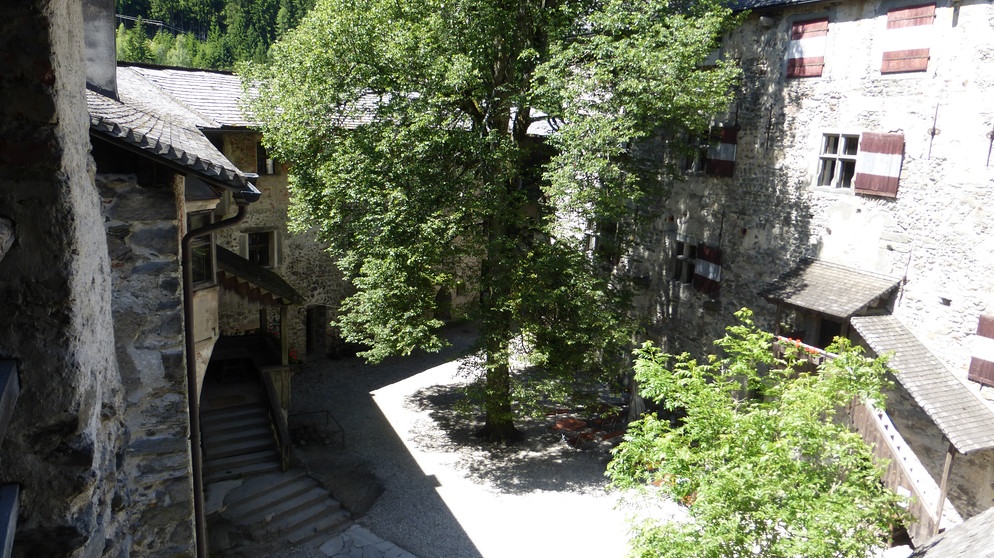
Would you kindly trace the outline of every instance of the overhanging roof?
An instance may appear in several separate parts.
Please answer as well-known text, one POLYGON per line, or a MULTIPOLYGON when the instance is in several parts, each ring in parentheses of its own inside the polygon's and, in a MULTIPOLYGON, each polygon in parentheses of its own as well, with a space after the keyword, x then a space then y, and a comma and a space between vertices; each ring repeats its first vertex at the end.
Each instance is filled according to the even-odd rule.
POLYGON ((165 116, 116 100, 94 91, 87 90, 87 99, 91 133, 110 141, 140 152, 151 158, 158 159, 164 163, 195 174, 207 182, 225 188, 255 196, 259 193, 246 176, 217 149, 197 128, 184 125, 165 116))
POLYGON ((888 294, 898 286, 900 279, 864 271, 824 261, 807 259, 761 291, 761 295, 770 300, 813 311, 843 320, 871 306, 874 302, 888 294))
POLYGON ((852 317, 850 321, 853 327, 877 355, 892 353, 889 366, 896 371, 896 378, 960 453, 966 454, 975 451, 994 448, 994 412, 972 391, 949 371, 894 315, 852 317))
POLYGON ((237 254, 217 245, 216 250, 219 280, 223 288, 237 293, 253 301, 269 305, 280 305, 303 304, 305 300, 298 292, 277 273, 269 269, 253 263, 237 254))

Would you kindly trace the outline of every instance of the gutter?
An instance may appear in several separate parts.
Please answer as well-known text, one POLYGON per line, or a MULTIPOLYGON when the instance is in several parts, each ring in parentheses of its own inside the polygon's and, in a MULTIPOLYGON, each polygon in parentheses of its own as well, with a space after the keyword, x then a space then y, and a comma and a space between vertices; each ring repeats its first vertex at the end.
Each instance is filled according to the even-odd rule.
POLYGON ((197 386, 196 353, 194 330, 195 315, 192 300, 193 287, 191 246, 194 239, 231 227, 243 221, 247 214, 248 204, 258 200, 261 195, 255 188, 234 193, 238 209, 235 216, 188 232, 182 239, 182 280, 184 315, 184 328, 187 380, 188 404, 190 424, 190 438, 193 484, 196 554, 197 558, 208 558, 203 473, 203 459, 201 449, 200 410, 197 386))

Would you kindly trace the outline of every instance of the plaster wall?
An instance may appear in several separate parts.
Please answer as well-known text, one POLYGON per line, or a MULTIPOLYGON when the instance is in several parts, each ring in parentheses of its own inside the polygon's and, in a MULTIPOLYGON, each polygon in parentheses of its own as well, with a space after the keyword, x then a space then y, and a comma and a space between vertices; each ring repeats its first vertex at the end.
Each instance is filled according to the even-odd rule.
POLYGON ((13 553, 19 556, 118 556, 127 549, 128 527, 120 515, 119 466, 124 440, 122 385, 115 361, 114 332, 111 317, 111 276, 98 195, 93 186, 93 169, 88 153, 88 121, 84 95, 83 30, 81 3, 32 0, 6 5, 0 25, 0 54, 5 62, 0 82, 0 216, 13 222, 15 242, 0 262, 0 356, 18 360, 22 392, 0 453, 0 482, 16 482, 22 485, 22 504, 13 553))

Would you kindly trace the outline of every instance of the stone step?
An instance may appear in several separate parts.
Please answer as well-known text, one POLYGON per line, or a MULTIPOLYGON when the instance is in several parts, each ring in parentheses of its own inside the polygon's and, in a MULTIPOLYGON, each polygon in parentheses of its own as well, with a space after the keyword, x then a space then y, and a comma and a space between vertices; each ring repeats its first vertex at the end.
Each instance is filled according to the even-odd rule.
POLYGON ((267 425, 263 426, 254 427, 237 431, 216 433, 209 435, 204 435, 202 439, 205 447, 209 447, 213 445, 221 445, 229 443, 235 443, 253 439, 274 439, 274 433, 271 427, 267 425))
POLYGON ((209 478, 213 481, 236 478, 242 478, 249 475, 281 469, 281 458, 276 450, 271 446, 265 450, 244 454, 205 460, 205 465, 209 478))
POLYGON ((329 537, 344 528, 349 522, 349 515, 343 509, 338 512, 319 517, 315 522, 303 525, 293 531, 286 533, 283 538, 295 545, 312 545, 315 543, 322 543, 329 537))
POLYGON ((262 462, 252 463, 220 469, 213 470, 208 467, 207 480, 208 483, 213 483, 228 480, 243 478, 273 472, 280 472, 282 468, 281 464, 278 458, 274 458, 271 462, 262 462))
POLYGON ((217 441, 205 445, 205 455, 208 462, 214 460, 251 454, 273 449, 275 444, 273 436, 271 435, 265 437, 236 441, 227 442, 217 441))
MULTIPOLYGON (((274 517, 265 528, 266 533, 286 537, 293 533, 305 534, 309 532, 317 533, 325 530, 327 519, 346 514, 339 506, 327 506, 322 504, 305 507, 290 513, 274 517)), ((335 502, 328 497, 329 502, 335 502)))
POLYGON ((267 530, 282 532, 286 531, 282 519, 310 510, 312 515, 322 510, 329 511, 341 509, 341 505, 337 501, 332 499, 327 491, 318 487, 312 487, 306 491, 289 498, 285 499, 265 508, 257 510, 243 518, 241 523, 249 525, 264 523, 275 528, 267 527, 267 530))
POLYGON ((230 420, 234 420, 246 416, 251 416, 259 414, 260 412, 268 414, 268 410, 265 405, 258 403, 253 403, 227 407, 217 409, 200 411, 203 421, 209 420, 222 422, 230 420))
POLYGON ((237 494, 237 500, 233 497, 226 502, 226 515, 244 518, 254 514, 260 510, 264 510, 276 505, 282 501, 294 498, 319 486, 317 481, 305 475, 292 476, 290 481, 278 482, 256 488, 244 485, 237 494))
POLYGON ((269 414, 264 414, 249 415, 235 419, 217 422, 201 421, 201 432, 204 437, 244 431, 244 430, 262 427, 270 425, 269 414))

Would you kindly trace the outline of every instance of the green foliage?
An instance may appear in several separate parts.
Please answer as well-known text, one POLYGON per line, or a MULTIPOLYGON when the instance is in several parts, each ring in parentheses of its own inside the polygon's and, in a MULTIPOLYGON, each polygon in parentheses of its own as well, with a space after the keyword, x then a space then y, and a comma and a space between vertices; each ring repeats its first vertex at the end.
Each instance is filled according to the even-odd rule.
POLYGON ((118 60, 210 69, 231 69, 237 61, 264 61, 270 46, 279 36, 293 28, 313 5, 312 0, 116 0, 117 13, 153 21, 159 28, 150 42, 146 30, 138 24, 118 28, 118 60))
MULTIPOLYGON (((712 1, 694 4, 526 0, 510 3, 485 0, 398 2, 391 0, 321 0, 299 27, 272 46, 270 63, 245 65, 240 70, 259 91, 251 106, 272 154, 291 163, 292 216, 300 230, 316 226, 356 289, 344 303, 339 323, 346 338, 370 345, 369 359, 440 346, 433 309, 436 289, 461 283, 478 287, 488 424, 510 425, 513 396, 527 386, 508 371, 513 342, 520 341, 535 363, 564 386, 619 370, 631 336, 625 282, 604 262, 588 256, 575 224, 589 220, 635 226, 635 202, 653 186, 656 173, 634 154, 638 143, 659 128, 705 125, 703 113, 724 107, 739 71, 726 65, 708 71, 697 65, 716 44, 717 35, 731 20, 730 12, 712 1), (557 130, 549 139, 537 139, 527 130, 548 115, 557 118, 557 130)), ((615 254, 623 253, 633 235, 619 234, 615 254)), ((559 392, 551 382, 541 384, 546 395, 559 392)))
POLYGON ((903 517, 899 496, 882 486, 882 470, 873 464, 871 453, 861 437, 842 424, 837 415, 855 396, 881 404, 885 361, 868 359, 841 337, 828 350, 839 354, 811 374, 798 371, 797 354, 776 360, 771 350, 772 335, 755 329, 748 309, 736 314, 741 322, 715 343, 724 355, 699 363, 686 354, 671 356, 646 343, 638 352, 636 371, 645 395, 681 418, 669 420, 650 414, 631 424, 623 443, 616 450, 607 472, 616 486, 633 487, 655 484, 686 505, 692 519, 687 523, 645 524, 637 526, 632 555, 650 557, 864 557, 887 542, 891 527, 903 517))

